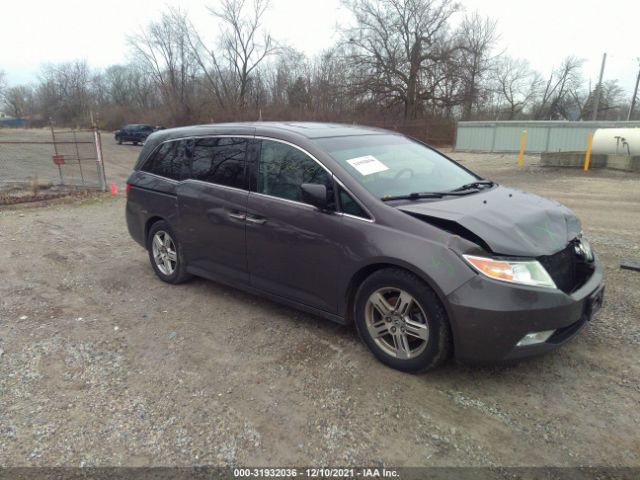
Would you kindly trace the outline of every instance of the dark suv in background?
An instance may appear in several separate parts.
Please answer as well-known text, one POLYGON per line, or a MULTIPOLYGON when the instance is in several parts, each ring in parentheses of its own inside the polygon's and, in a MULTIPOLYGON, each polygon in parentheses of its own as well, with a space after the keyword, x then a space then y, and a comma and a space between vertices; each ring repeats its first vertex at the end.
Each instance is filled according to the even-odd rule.
POLYGON ((151 125, 143 124, 132 124, 122 127, 121 129, 114 132, 115 140, 120 144, 127 142, 131 142, 135 145, 145 142, 148 136, 154 132, 160 129, 160 127, 155 127, 151 125))
POLYGON ((582 234, 580 222, 570 210, 556 202, 483 179, 427 145, 392 132, 364 127, 328 124, 262 123, 209 125, 166 130, 149 136, 127 185, 126 219, 131 236, 146 249, 156 276, 168 283, 181 283, 196 275, 241 288, 341 323, 355 323, 362 338, 379 360, 402 371, 419 371, 436 367, 450 356, 469 361, 511 360, 544 353, 568 341, 582 329, 602 305, 603 291, 601 265, 582 234))

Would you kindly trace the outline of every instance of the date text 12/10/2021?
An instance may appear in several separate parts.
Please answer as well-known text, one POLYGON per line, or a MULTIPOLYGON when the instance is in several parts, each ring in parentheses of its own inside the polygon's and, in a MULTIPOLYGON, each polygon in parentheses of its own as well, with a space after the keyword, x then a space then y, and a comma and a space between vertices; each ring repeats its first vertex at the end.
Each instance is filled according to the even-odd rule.
POLYGON ((235 468, 233 471, 234 478, 338 478, 399 478, 399 474, 396 470, 383 468, 235 468))

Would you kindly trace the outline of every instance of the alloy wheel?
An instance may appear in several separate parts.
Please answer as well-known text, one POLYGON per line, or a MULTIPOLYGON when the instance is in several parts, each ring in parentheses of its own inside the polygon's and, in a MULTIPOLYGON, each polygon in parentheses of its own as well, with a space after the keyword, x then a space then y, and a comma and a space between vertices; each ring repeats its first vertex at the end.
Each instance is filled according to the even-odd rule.
POLYGON ((376 344, 387 354, 398 359, 411 359, 420 355, 427 347, 429 335, 429 328, 426 314, 416 299, 406 291, 392 287, 384 287, 373 292, 368 299, 365 308, 365 320, 368 331, 376 344))
POLYGON ((152 243, 152 252, 155 263, 159 271, 164 275, 169 276, 173 274, 177 266, 177 253, 174 241, 170 235, 165 231, 159 230, 154 235, 152 243))

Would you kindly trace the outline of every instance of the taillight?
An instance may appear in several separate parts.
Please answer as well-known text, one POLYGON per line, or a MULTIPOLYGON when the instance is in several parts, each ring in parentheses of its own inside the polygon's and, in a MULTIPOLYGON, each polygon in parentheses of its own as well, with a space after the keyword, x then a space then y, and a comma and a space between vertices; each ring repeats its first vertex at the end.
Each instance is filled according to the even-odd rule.
POLYGON ((131 189, 131 185, 128 183, 126 183, 125 190, 125 194, 127 197, 131 189))

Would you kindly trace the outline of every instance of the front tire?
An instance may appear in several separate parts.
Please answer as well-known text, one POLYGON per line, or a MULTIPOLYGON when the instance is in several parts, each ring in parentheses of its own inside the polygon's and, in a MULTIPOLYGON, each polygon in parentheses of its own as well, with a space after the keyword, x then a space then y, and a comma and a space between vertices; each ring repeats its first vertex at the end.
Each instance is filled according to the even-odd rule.
POLYGON ((158 221, 151 226, 147 238, 147 248, 151 264, 156 274, 162 281, 173 284, 178 284, 183 283, 191 279, 192 275, 186 272, 186 265, 179 241, 168 223, 164 221, 158 221))
POLYGON ((355 322, 360 336, 378 360, 391 367, 404 372, 422 372, 434 369, 444 363, 450 356, 452 349, 451 334, 445 311, 435 292, 425 283, 412 273, 398 268, 387 268, 374 273, 363 282, 356 295, 355 308, 355 322))

